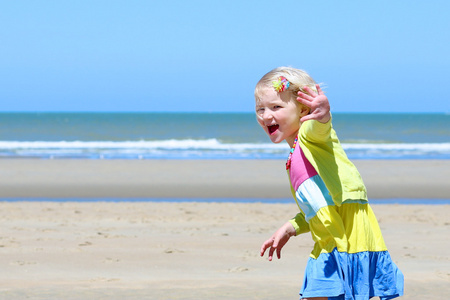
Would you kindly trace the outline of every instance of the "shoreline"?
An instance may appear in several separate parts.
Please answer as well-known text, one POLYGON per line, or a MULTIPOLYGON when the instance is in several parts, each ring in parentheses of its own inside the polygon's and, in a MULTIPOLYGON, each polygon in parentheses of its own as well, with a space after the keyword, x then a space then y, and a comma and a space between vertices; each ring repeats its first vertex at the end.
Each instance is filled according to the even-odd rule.
MULTIPOLYGON (((190 199, 195 198, 292 199, 289 184, 283 160, 86 160, 64 159, 47 160, 33 159, 0 159, 0 198, 186 198, 190 199)), ((369 199, 450 199, 450 186, 447 181, 450 176, 450 160, 353 160, 361 174, 368 191, 369 199)))

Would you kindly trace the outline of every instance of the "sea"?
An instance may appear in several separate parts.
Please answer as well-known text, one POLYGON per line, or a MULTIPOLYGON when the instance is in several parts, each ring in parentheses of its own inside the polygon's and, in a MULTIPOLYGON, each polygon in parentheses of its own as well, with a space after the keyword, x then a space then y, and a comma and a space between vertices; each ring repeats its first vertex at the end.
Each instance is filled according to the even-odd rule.
MULTIPOLYGON (((254 113, 122 113, 80 113, 76 112, 28 113, 0 113, 0 158, 73 159, 251 159, 286 159, 289 149, 288 143, 273 144, 256 122, 254 113)), ((346 152, 350 159, 450 159, 450 113, 426 113, 422 114, 398 113, 333 113, 333 125, 346 152)))

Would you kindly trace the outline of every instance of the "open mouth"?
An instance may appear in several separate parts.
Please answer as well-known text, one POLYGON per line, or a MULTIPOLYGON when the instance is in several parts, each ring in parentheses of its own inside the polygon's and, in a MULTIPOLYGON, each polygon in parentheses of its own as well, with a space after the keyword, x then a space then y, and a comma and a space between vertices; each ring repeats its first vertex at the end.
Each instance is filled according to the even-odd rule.
POLYGON ((270 135, 273 134, 277 129, 278 131, 279 125, 277 124, 273 125, 271 125, 267 127, 268 129, 268 131, 270 135))

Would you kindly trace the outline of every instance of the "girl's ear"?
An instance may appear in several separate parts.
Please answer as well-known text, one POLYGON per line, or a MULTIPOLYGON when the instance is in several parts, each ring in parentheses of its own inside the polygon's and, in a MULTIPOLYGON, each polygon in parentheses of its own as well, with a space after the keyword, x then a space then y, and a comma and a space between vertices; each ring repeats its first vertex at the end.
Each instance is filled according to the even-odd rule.
POLYGON ((305 105, 301 105, 300 108, 300 116, 301 118, 309 114, 310 112, 310 108, 305 105))

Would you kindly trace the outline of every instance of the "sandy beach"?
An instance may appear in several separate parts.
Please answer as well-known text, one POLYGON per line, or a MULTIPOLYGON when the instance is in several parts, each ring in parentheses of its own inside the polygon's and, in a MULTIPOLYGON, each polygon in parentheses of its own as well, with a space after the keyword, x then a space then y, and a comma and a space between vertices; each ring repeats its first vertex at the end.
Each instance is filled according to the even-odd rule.
MULTIPOLYGON (((295 237, 285 248, 281 259, 271 262, 258 256, 261 243, 298 210, 295 204, 267 204, 264 199, 290 197, 284 166, 281 161, 162 161, 42 160, 0 159, 0 198, 16 198, 16 202, 0 202, 0 299, 284 299, 297 299, 307 259, 312 247, 310 234, 295 237), (191 198, 192 202, 76 202, 26 201, 30 198, 65 198, 105 197, 130 198, 191 198), (258 198, 264 203, 198 203, 195 198, 258 198)), ((389 205, 373 204, 374 209, 393 259, 405 274, 405 299, 443 299, 447 297, 450 282, 449 221, 450 205, 389 205)), ((372 198, 450 198, 448 182, 450 161, 362 161, 356 161, 372 198)))

